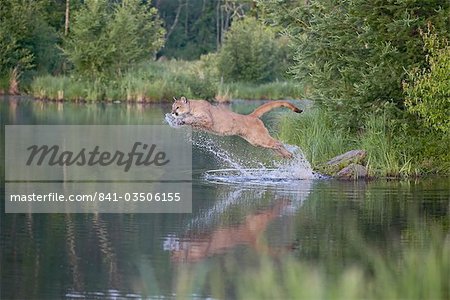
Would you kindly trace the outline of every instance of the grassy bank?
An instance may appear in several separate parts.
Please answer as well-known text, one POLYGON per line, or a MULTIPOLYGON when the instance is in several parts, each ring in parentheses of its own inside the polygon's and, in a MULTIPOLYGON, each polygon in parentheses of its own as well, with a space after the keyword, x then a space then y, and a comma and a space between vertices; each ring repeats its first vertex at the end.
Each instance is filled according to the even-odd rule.
POLYGON ((117 101, 143 102, 160 101, 171 101, 173 96, 179 96, 184 95, 192 99, 216 99, 220 101, 227 101, 232 98, 247 99, 274 99, 301 98, 302 91, 298 84, 290 82, 273 82, 259 85, 248 83, 222 83, 215 69, 210 67, 208 61, 201 60, 192 62, 180 61, 147 62, 131 70, 120 78, 110 79, 102 78, 90 79, 73 76, 40 76, 35 78, 30 87, 30 94, 38 99, 80 101, 117 101))
POLYGON ((434 135, 429 132, 403 126, 401 130, 390 124, 387 116, 383 115, 371 116, 361 130, 357 134, 335 129, 331 121, 324 113, 317 109, 312 109, 299 116, 287 115, 280 118, 279 131, 280 139, 290 144, 300 145, 314 168, 320 168, 321 164, 336 156, 353 149, 362 149, 368 151, 365 163, 371 177, 408 177, 436 173, 448 174, 450 170, 450 157, 447 150, 450 146, 450 138, 444 135, 438 136, 434 135))

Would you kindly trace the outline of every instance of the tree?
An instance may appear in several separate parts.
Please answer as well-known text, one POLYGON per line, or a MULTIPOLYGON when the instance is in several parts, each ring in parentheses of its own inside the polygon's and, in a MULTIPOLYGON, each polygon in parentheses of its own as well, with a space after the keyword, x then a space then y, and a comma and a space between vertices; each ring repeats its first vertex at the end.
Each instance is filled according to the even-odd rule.
POLYGON ((157 7, 168 31, 166 46, 160 51, 159 55, 190 60, 197 59, 202 55, 219 49, 226 31, 228 30, 234 19, 242 18, 251 8, 253 1, 248 0, 165 0, 153 0, 154 5, 157 7))
POLYGON ((420 28, 425 29, 428 23, 434 24, 437 35, 448 38, 450 34, 450 1, 384 0, 369 1, 363 0, 312 0, 306 1, 298 0, 284 2, 279 6, 273 1, 266 5, 261 0, 259 6, 264 8, 265 15, 273 22, 281 22, 291 35, 296 47, 295 64, 292 70, 296 79, 311 87, 311 96, 332 117, 336 126, 358 130, 364 123, 367 115, 376 113, 388 107, 393 108, 392 112, 401 116, 405 110, 402 82, 407 76, 407 70, 417 66, 422 66, 426 63, 423 47, 423 42, 419 34, 420 28))
POLYGON ((259 83, 267 82, 272 80, 281 75, 277 72, 278 68, 278 62, 280 50, 274 31, 269 27, 264 25, 253 17, 247 17, 233 23, 230 29, 226 34, 222 47, 219 52, 219 59, 218 68, 225 81, 241 81, 259 83))
POLYGON ((215 9, 215 1, 199 0, 169 0, 167 1, 155 1, 162 18, 164 19, 165 26, 168 32, 166 44, 159 54, 161 55, 183 59, 198 59, 201 55, 212 51, 216 49, 215 9))
POLYGON ((55 45, 57 40, 57 36, 55 30, 45 21, 45 14, 42 1, 4 0, 0 6, 0 76, 3 82, 10 82, 17 87, 19 77, 28 70, 36 69, 37 71, 46 72, 54 70, 58 60, 58 51, 55 45))
POLYGON ((164 38, 165 31, 159 18, 157 9, 143 4, 141 0, 125 0, 115 7, 114 16, 112 22, 107 25, 108 39, 114 46, 114 51, 113 53, 114 59, 112 67, 117 74, 140 61, 154 59, 157 51, 164 45, 164 38))
POLYGON ((98 77, 105 76, 120 75, 131 66, 147 59, 153 59, 155 54, 163 45, 164 41, 163 37, 165 32, 163 28, 156 9, 139 0, 125 0, 119 3, 112 4, 105 0, 88 0, 82 8, 74 14, 74 19, 71 26, 71 30, 66 40, 64 51, 70 61, 79 73, 88 76, 98 77))
POLYGON ((404 88, 406 95, 406 104, 409 111, 419 116, 425 125, 439 131, 449 134, 450 132, 450 46, 446 39, 440 40, 435 34, 427 33, 423 35, 425 45, 427 66, 424 69, 416 68, 409 74, 408 80, 404 84, 404 88))

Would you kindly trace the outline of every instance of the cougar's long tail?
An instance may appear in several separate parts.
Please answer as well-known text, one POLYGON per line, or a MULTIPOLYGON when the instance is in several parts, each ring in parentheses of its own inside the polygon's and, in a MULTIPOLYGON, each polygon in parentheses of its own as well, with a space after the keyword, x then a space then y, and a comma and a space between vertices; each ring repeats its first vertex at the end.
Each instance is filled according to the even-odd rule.
POLYGON ((303 111, 292 104, 286 101, 273 101, 264 104, 255 109, 252 113, 250 113, 251 116, 260 117, 265 113, 275 108, 280 107, 284 107, 288 108, 297 113, 301 113, 303 111))

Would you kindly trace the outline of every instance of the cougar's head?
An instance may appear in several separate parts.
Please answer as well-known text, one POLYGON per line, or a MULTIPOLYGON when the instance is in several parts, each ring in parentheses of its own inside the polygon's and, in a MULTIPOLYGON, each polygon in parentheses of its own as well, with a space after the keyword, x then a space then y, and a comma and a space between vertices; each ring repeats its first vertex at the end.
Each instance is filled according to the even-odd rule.
POLYGON ((178 101, 174 96, 174 102, 172 106, 172 115, 175 117, 181 117, 184 115, 189 113, 190 111, 190 104, 188 99, 185 98, 187 97, 182 96, 178 101))

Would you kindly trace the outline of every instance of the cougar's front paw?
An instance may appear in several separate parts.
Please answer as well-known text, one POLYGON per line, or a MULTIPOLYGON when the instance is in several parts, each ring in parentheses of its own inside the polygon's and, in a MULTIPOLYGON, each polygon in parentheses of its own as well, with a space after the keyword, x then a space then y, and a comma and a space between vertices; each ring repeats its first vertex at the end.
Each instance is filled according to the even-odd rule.
POLYGON ((184 119, 180 118, 175 118, 175 123, 180 126, 183 125, 185 125, 186 124, 184 119))
POLYGON ((168 113, 168 114, 165 115, 165 119, 168 124, 173 127, 180 127, 186 124, 185 123, 183 119, 184 118, 177 118, 173 116, 174 115, 168 113))

